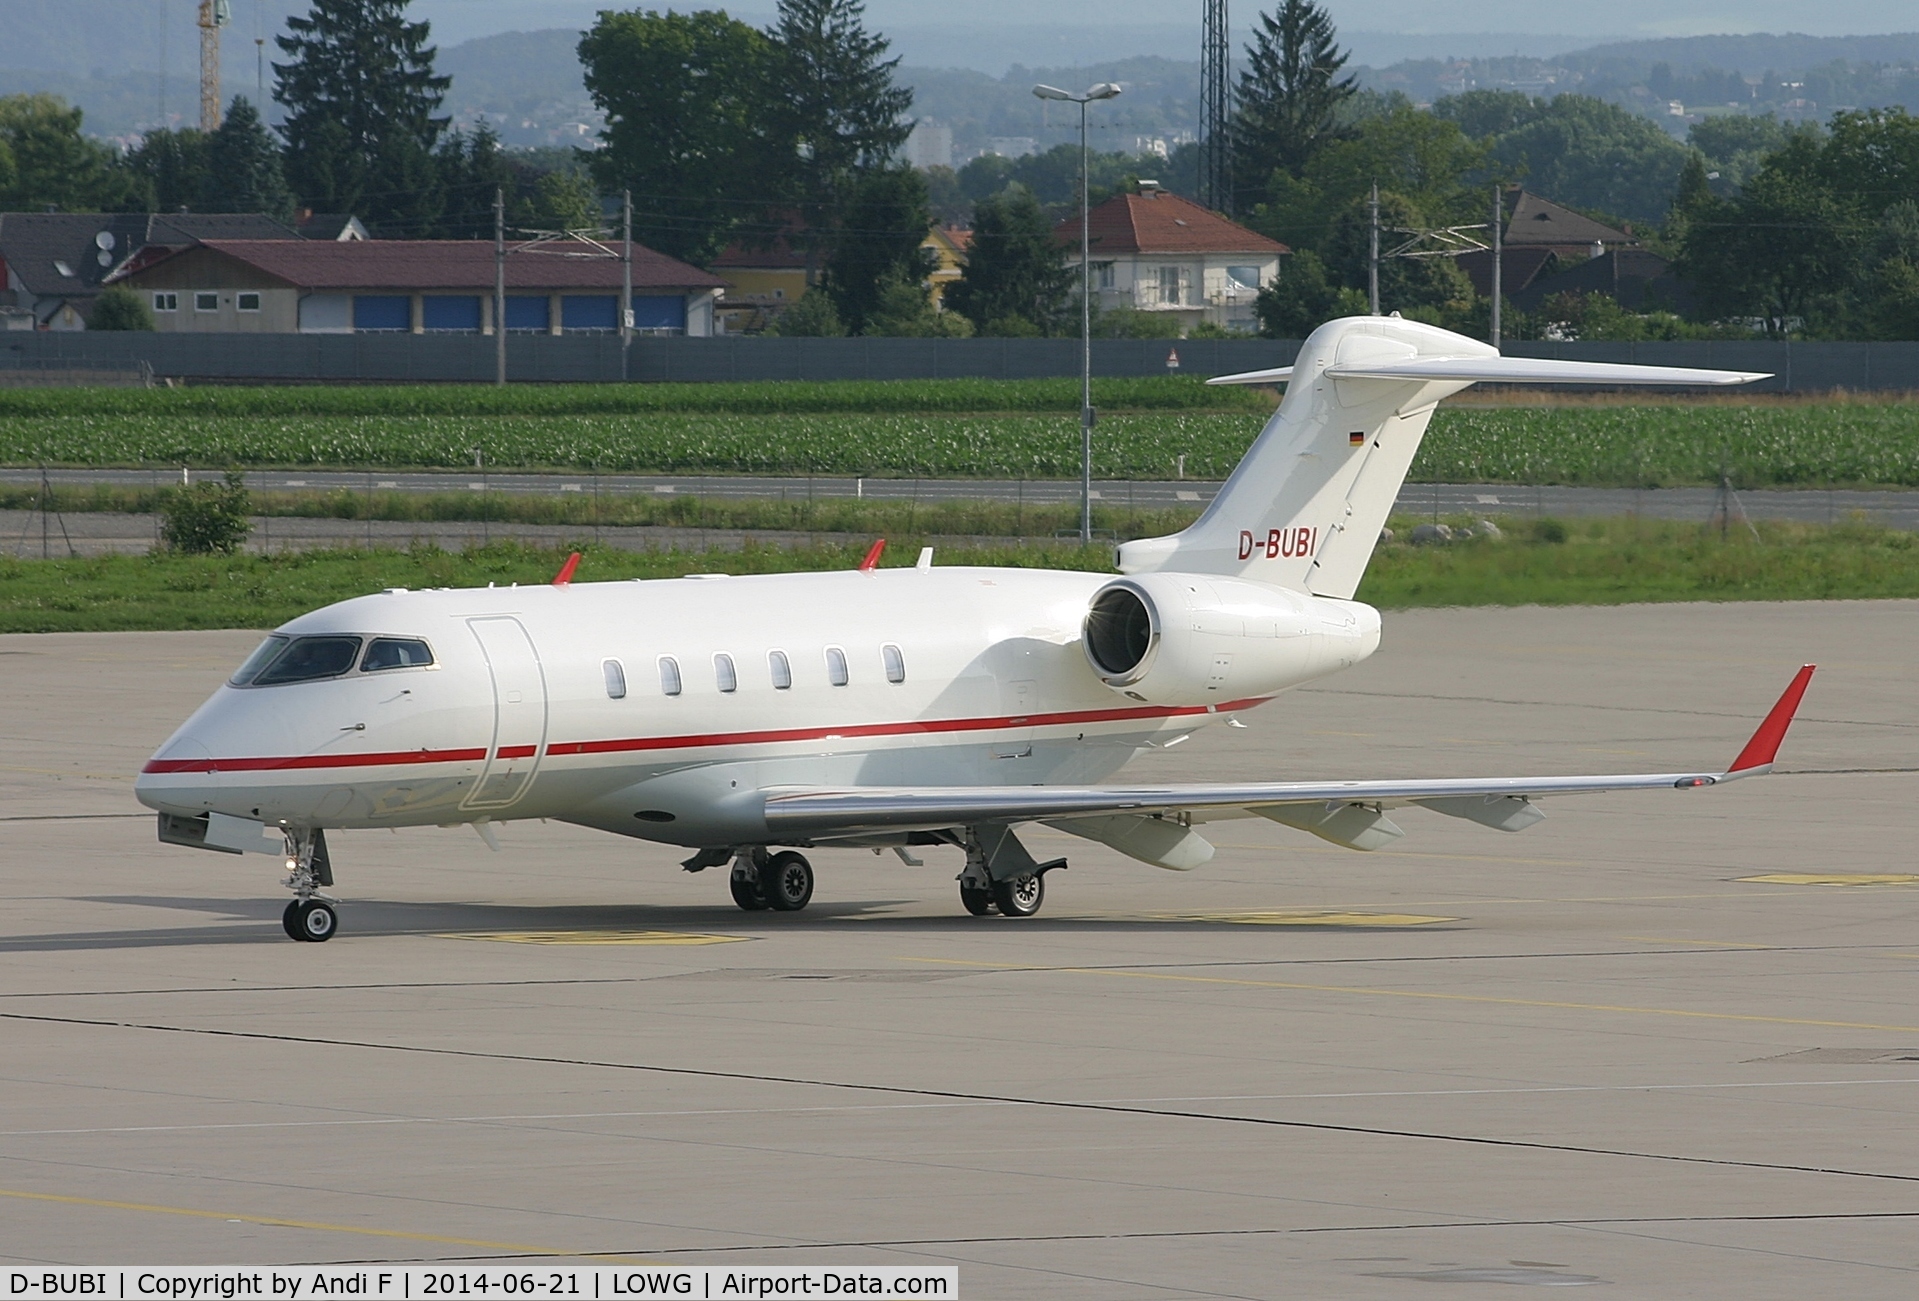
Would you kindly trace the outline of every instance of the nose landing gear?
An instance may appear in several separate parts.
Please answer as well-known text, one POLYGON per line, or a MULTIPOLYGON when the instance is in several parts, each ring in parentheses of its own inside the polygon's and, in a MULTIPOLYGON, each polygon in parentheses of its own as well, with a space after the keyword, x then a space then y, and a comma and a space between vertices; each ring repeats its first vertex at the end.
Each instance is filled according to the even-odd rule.
POLYGON ((282 913, 283 928, 288 936, 296 941, 323 942, 331 938, 338 930, 338 919, 333 900, 320 895, 317 890, 334 884, 323 831, 317 828, 290 828, 286 831, 288 876, 285 885, 297 895, 282 913))

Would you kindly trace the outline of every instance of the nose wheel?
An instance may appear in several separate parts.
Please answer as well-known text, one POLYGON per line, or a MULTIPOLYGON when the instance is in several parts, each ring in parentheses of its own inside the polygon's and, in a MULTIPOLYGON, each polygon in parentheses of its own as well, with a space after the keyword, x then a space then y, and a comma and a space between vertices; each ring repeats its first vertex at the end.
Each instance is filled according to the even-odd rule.
POLYGON ((338 926, 337 912, 328 901, 316 898, 291 901, 283 913, 283 927, 291 939, 308 942, 324 942, 332 937, 338 926))
POLYGON ((293 940, 305 942, 323 942, 333 937, 338 928, 338 916, 332 902, 317 894, 318 889, 332 886, 333 878, 323 831, 317 828, 289 829, 287 833, 287 886, 297 896, 286 906, 282 918, 284 932, 293 940))

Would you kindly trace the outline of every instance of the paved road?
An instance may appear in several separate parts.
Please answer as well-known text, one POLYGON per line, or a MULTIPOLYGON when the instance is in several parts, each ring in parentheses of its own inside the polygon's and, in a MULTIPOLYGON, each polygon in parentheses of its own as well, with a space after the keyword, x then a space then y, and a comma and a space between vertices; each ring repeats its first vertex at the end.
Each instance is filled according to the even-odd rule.
MULTIPOLYGON (((264 491, 390 491, 413 492, 484 491, 517 494, 580 493, 682 495, 722 498, 792 500, 860 497, 892 501, 989 501, 1052 504, 1079 500, 1078 482, 1057 480, 1003 480, 804 478, 765 476, 578 475, 364 472, 254 471, 245 476, 249 487, 264 491)), ((1702 488, 1638 490, 1455 484, 1406 484, 1396 506, 1406 513, 1542 514, 1565 516, 1643 514, 1652 518, 1705 520, 1717 507, 1717 490, 1702 488)), ((1808 489, 1740 492, 1739 503, 1751 517, 1833 523, 1857 513, 1892 526, 1919 530, 1919 491, 1887 490, 1853 491, 1808 489)), ((1201 506, 1211 501, 1221 485, 1214 481, 1097 481, 1093 489, 1101 503, 1144 507, 1201 506)), ((178 472, 68 469, 48 472, 55 484, 152 486, 178 481, 178 472)), ((0 484, 29 485, 40 481, 37 469, 0 469, 0 484)))
POLYGON ((1395 850, 1356 855, 1258 819, 1215 826, 1221 857, 1196 873, 1164 873, 1045 830, 1035 851, 1070 856, 1041 917, 1025 923, 960 915, 949 850, 917 869, 855 851, 816 853, 820 892, 805 914, 738 913, 716 873, 683 874, 672 851, 553 824, 504 824, 497 856, 464 830, 342 834, 333 844, 345 929, 326 946, 286 942, 273 863, 159 846, 127 789, 137 765, 253 645, 249 633, 0 637, 8 690, 0 782, 1 1259, 8 1266, 550 1257, 567 1251, 707 1264, 954 1263, 972 1301, 1155 1301, 1169 1297, 1392 1299, 1504 1294, 1497 1284, 1600 1285, 1605 1296, 1736 1301, 1911 1298, 1919 1150, 1919 885, 1800 884, 1877 874, 1908 882, 1919 825, 1919 602, 1412 612, 1388 617, 1384 649, 1356 670, 1135 764, 1138 779, 1685 768, 1726 759, 1802 659, 1823 664, 1775 775, 1705 791, 1564 798, 1520 837, 1413 810, 1395 850))

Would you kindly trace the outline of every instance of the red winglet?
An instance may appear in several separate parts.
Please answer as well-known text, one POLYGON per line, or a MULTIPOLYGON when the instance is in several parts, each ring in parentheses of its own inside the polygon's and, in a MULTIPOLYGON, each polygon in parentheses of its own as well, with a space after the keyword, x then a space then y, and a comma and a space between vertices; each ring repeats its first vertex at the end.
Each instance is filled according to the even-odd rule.
POLYGON ((864 573, 873 571, 877 566, 886 545, 885 538, 878 538, 858 566, 858 570, 864 573))
POLYGON ((564 587, 569 585, 572 580, 581 559, 581 553, 577 552, 571 553, 552 581, 552 585, 556 587, 564 587))
POLYGON ((1811 679, 1815 666, 1809 664, 1802 667, 1743 749, 1727 770, 1727 776, 1744 775, 1756 769, 1770 768, 1811 679))

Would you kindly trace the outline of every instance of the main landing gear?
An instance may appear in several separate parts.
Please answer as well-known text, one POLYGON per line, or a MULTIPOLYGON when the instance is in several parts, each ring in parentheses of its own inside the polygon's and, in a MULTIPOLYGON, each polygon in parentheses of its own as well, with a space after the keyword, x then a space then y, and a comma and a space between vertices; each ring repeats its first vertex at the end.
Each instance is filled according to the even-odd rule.
POLYGON ((285 883, 296 895, 283 912, 283 928, 288 936, 296 941, 323 942, 331 938, 338 930, 338 916, 332 900, 320 895, 317 890, 334 884, 322 829, 288 829, 287 865, 289 874, 285 883))
POLYGON ((792 850, 769 855, 763 847, 736 854, 729 878, 729 887, 736 905, 747 911, 771 910, 794 913, 805 908, 810 901, 814 887, 813 869, 806 857, 792 850))
POLYGON ((1026 918, 1037 914, 1044 902, 1046 873, 1067 867, 1065 858, 1040 863, 1033 859, 1006 825, 985 825, 967 829, 959 842, 966 851, 966 864, 958 879, 960 902, 972 916, 986 916, 996 912, 1008 918, 1026 918))

